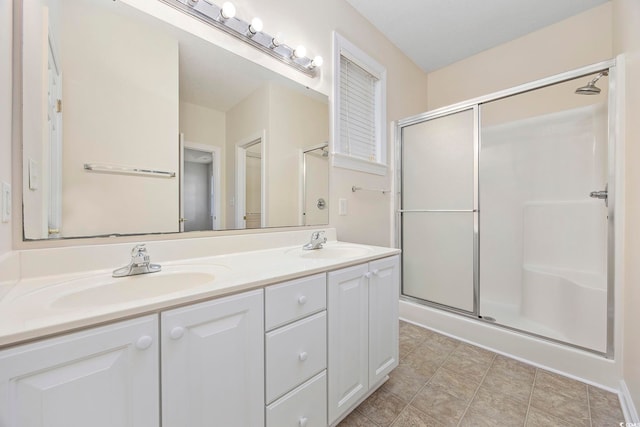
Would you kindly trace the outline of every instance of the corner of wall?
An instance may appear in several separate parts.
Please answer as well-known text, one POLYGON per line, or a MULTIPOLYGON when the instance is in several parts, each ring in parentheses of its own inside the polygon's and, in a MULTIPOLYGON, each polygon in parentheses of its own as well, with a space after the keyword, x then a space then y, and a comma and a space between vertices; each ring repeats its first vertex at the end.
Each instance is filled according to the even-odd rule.
MULTIPOLYGON (((0 182, 11 184, 12 164, 11 166, 12 152, 12 63, 13 65, 12 56, 13 28, 12 24, 13 10, 11 1, 7 1, 0 3, 0 31, 2 34, 0 48, 0 89, 0 182)), ((0 255, 12 251, 12 225, 11 221, 7 223, 0 223, 0 255)), ((15 187, 12 191, 16 191, 15 187)))

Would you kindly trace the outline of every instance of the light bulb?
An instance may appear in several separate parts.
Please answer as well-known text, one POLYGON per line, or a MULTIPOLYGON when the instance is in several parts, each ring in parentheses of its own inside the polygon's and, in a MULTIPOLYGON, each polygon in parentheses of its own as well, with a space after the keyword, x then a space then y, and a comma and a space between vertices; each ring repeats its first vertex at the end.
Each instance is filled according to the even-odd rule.
POLYGON ((261 32, 263 28, 263 22, 260 18, 256 17, 254 17, 251 22, 249 26, 249 32, 252 34, 256 34, 257 32, 261 32))
POLYGON ((306 56, 306 48, 302 45, 300 45, 296 47, 293 52, 293 57, 296 58, 302 58, 306 56))
POLYGON ((224 2, 220 13, 221 17, 226 20, 234 17, 236 13, 236 9, 232 2, 224 2))
POLYGON ((311 67, 313 68, 322 66, 324 61, 322 57, 322 56, 317 55, 319 56, 315 56, 311 62, 311 67))
POLYGON ((284 38, 282 33, 278 32, 272 39, 271 46, 273 48, 280 46, 283 42, 284 38))

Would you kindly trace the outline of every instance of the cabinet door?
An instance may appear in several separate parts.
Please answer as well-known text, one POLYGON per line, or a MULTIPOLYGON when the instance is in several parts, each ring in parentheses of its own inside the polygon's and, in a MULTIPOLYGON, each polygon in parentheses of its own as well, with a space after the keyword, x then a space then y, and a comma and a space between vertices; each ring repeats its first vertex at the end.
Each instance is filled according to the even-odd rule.
POLYGON ((398 330, 399 326, 398 317, 399 291, 399 256, 379 260, 369 263, 369 270, 371 274, 369 281, 369 385, 373 386, 380 381, 393 369, 398 365, 399 351, 398 330))
POLYGON ((263 315, 263 290, 236 295, 165 312, 161 319, 162 341, 162 418, 164 427, 238 426, 251 427, 264 425, 264 338, 263 315))
POLYGON ((330 272, 328 276, 328 376, 329 424, 333 423, 337 418, 359 400, 368 390, 368 280, 366 276, 368 272, 367 264, 330 272))
POLYGON ((142 318, 97 328, 10 349, 0 352, 0 427, 159 427, 159 404, 157 316, 147 316, 142 318))

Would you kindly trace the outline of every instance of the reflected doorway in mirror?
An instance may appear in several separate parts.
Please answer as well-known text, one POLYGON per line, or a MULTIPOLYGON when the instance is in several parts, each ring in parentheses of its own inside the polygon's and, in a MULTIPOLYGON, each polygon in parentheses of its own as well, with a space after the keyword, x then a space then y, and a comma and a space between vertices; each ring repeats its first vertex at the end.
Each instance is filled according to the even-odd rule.
POLYGON ((217 230, 221 229, 220 205, 221 201, 221 148, 206 144, 184 141, 181 133, 180 156, 180 231, 198 231, 217 230))

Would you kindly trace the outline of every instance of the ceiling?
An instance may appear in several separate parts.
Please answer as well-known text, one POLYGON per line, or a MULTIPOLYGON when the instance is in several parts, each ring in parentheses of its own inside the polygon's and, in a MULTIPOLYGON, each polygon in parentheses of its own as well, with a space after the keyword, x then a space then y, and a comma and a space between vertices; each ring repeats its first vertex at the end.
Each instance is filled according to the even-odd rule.
POLYGON ((609 0, 395 0, 391 1, 375 0, 346 0, 364 16, 401 50, 426 72, 430 72, 567 18, 604 3, 609 0))

